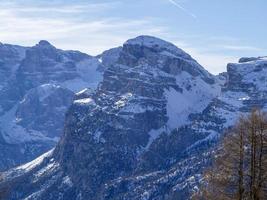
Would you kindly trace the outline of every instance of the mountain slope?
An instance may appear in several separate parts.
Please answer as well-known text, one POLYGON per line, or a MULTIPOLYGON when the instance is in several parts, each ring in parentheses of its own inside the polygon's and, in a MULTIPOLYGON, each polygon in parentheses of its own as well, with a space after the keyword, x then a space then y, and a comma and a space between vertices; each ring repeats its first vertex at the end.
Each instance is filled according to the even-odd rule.
POLYGON ((208 166, 211 160, 213 149, 216 145, 221 134, 234 123, 240 113, 247 113, 254 105, 266 109, 266 87, 265 82, 267 61, 263 58, 248 59, 244 58, 237 64, 228 64, 227 74, 222 77, 217 77, 210 74, 185 52, 171 44, 160 39, 148 36, 140 36, 126 42, 122 47, 105 54, 110 56, 105 59, 98 57, 103 62, 110 63, 106 66, 103 76, 103 80, 95 90, 88 89, 82 91, 75 95, 74 100, 66 115, 64 133, 56 148, 39 158, 27 164, 8 171, 3 174, 4 181, 0 188, 12 185, 8 199, 48 199, 141 200, 156 200, 189 199, 191 192, 197 188, 203 169, 208 166))
POLYGON ((85 88, 89 87, 96 88, 98 83, 102 78, 102 64, 95 58, 76 51, 64 51, 56 48, 46 41, 41 41, 33 47, 23 47, 5 44, 0 44, 0 93, 1 97, 0 102, 0 155, 0 169, 3 170, 31 160, 55 146, 63 130, 64 120, 66 111, 71 104, 75 93, 85 88))
MULTIPOLYGON (((214 77, 187 54, 173 45, 160 39, 148 36, 140 36, 140 37, 127 41, 119 51, 119 55, 104 72, 103 80, 96 91, 85 91, 77 94, 73 103, 66 116, 64 136, 50 158, 59 164, 57 169, 62 173, 66 174, 77 188, 71 190, 78 196, 85 199, 94 197, 97 190, 101 196, 103 184, 122 176, 130 176, 136 173, 142 173, 156 170, 160 167, 168 167, 166 163, 159 163, 158 158, 146 159, 155 141, 167 134, 171 134, 172 130, 182 125, 190 123, 189 114, 201 112, 219 93, 219 85, 214 77), (192 101, 188 101, 191 97, 192 101)), ((49 198, 45 190, 39 194, 38 198, 49 198)), ((64 176, 60 176, 56 181, 63 182, 64 176)), ((47 191, 56 186, 47 184, 47 191)), ((59 172, 55 169, 52 174, 59 172)), ((20 189, 16 189, 18 195, 20 189)), ((59 198, 52 195, 51 198, 59 198)))

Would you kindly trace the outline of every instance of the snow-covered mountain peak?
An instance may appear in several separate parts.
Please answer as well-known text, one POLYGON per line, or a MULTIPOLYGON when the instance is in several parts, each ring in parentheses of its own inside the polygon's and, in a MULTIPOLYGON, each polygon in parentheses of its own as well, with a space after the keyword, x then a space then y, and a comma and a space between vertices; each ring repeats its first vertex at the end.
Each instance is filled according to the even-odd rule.
POLYGON ((173 44, 164 40, 151 36, 142 35, 135 38, 129 40, 124 43, 124 46, 131 45, 136 45, 153 49, 153 51, 156 51, 167 54, 169 53, 169 55, 181 57, 187 59, 192 59, 190 55, 185 52, 181 49, 177 47, 173 44))
POLYGON ((74 93, 88 87, 95 88, 102 78, 101 64, 98 59, 81 52, 75 51, 66 51, 56 48, 46 41, 41 41, 34 46, 30 47, 23 47, 16 45, 4 44, 0 46, 0 144, 0 151, 4 153, 0 155, 0 170, 31 160, 42 153, 54 146, 62 132, 65 113, 73 101, 74 93))
MULTIPOLYGON (((28 87, 23 99, 12 112, 7 113, 2 119, 10 118, 9 123, 2 123, 5 132, 21 134, 21 129, 15 128, 22 125, 28 130, 42 131, 41 139, 51 138, 60 134, 51 135, 53 130, 63 130, 53 122, 62 119, 68 105, 72 104, 66 113, 63 135, 54 151, 12 171, 20 174, 18 179, 11 174, 4 175, 2 185, 19 179, 21 184, 12 184, 11 195, 17 199, 125 199, 129 200, 144 199, 188 199, 188 195, 201 179, 201 172, 210 162, 213 146, 220 135, 225 129, 232 125, 240 114, 244 114, 256 106, 267 109, 267 57, 249 58, 242 58, 240 63, 228 64, 228 71, 215 77, 207 71, 186 53, 172 44, 151 36, 140 36, 126 42, 123 46, 109 50, 96 57, 88 57, 68 51, 33 48, 24 61, 21 70, 21 83, 35 83, 28 87), (85 89, 96 83, 100 83, 92 89, 85 89), (42 132, 46 128, 50 128, 48 132, 42 132), (71 87, 79 85, 78 90, 71 87), (31 66, 32 70, 25 70, 31 66), (70 88, 72 92, 63 88, 70 88)), ((36 131, 27 135, 38 137, 36 131)))
POLYGON ((160 74, 160 76, 174 76, 177 78, 182 72, 186 72, 193 77, 201 77, 206 83, 212 84, 215 82, 214 77, 208 72, 195 60, 188 54, 174 45, 168 42, 161 39, 150 36, 141 36, 129 40, 125 42, 119 56, 117 63, 133 70, 136 68, 141 68, 144 70, 138 70, 147 73, 160 74))

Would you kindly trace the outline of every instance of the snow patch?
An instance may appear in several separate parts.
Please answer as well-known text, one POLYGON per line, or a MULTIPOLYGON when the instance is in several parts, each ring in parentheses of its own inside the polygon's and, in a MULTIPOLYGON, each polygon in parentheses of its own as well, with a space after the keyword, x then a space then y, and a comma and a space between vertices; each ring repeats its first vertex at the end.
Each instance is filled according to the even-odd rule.
POLYGON ((42 168, 34 174, 34 178, 33 182, 37 182, 41 176, 42 177, 45 173, 46 174, 52 171, 58 167, 60 165, 56 162, 54 161, 49 163, 44 167, 42 168))
POLYGON ((94 100, 90 98, 82 98, 84 99, 79 99, 74 101, 74 104, 91 105, 95 104, 94 100))
POLYGON ((208 141, 212 141, 219 137, 220 135, 218 132, 214 131, 208 131, 210 132, 208 136, 203 139, 196 142, 185 150, 188 151, 189 151, 195 147, 202 144, 203 143, 208 141))
POLYGON ((40 132, 33 130, 27 130, 21 126, 17 124, 17 120, 20 120, 16 118, 16 112, 18 105, 15 105, 13 108, 0 117, 0 124, 2 135, 5 141, 10 144, 15 144, 32 141, 38 141, 57 142, 59 138, 51 138, 47 137, 40 132))
POLYGON ((149 140, 145 148, 145 150, 148 150, 151 145, 156 139, 160 137, 160 135, 165 131, 166 133, 166 128, 159 128, 161 129, 156 129, 158 130, 153 129, 148 133, 150 137, 149 136, 149 140))
POLYGON ((96 88, 98 83, 89 83, 85 81, 80 78, 76 78, 76 79, 69 80, 62 83, 60 83, 60 87, 61 86, 70 90, 76 93, 80 91, 85 88, 92 87, 92 88, 96 88))
POLYGON ((216 84, 212 85, 208 84, 199 77, 193 77, 186 72, 182 72, 181 74, 176 77, 176 82, 179 87, 183 88, 183 91, 181 92, 171 88, 165 91, 167 102, 167 114, 169 119, 168 122, 168 126, 172 129, 177 128, 189 122, 188 119, 189 114, 194 113, 198 113, 202 111, 206 108, 213 98, 219 95, 220 91, 220 87, 216 84))
POLYGON ((56 89, 60 88, 60 86, 53 84, 44 84, 40 86, 37 89, 38 94, 40 102, 41 101, 42 101, 52 94, 55 90, 56 89))
POLYGON ((76 95, 80 95, 84 93, 87 93, 88 89, 86 88, 76 93, 76 95))
POLYGON ((71 180, 69 176, 65 176, 63 179, 63 184, 68 185, 66 186, 72 187, 73 186, 73 182, 71 180))
POLYGON ((15 168, 14 170, 16 170, 24 172, 28 172, 34 168, 42 163, 44 159, 51 156, 54 150, 53 148, 52 150, 51 150, 46 153, 45 153, 39 157, 32 161, 28 163, 15 168))
POLYGON ((76 78, 71 80, 68 80, 62 83, 60 83, 61 86, 67 88, 76 93, 80 91, 85 88, 91 88, 96 89, 100 81, 101 82, 103 78, 103 77, 102 73, 99 71, 100 65, 101 63, 95 58, 90 58, 92 59, 87 59, 82 61, 77 64, 76 65, 77 74, 80 76, 76 78))
POLYGON ((163 51, 166 50, 172 53, 177 56, 189 59, 191 58, 188 54, 174 45, 168 42, 158 38, 151 36, 139 36, 137 37, 129 40, 124 43, 124 45, 137 45, 144 46, 150 48, 159 48, 163 50, 163 51))
POLYGON ((115 106, 118 108, 124 107, 127 103, 133 96, 133 94, 131 93, 127 93, 123 95, 121 95, 120 100, 119 99, 116 103, 115 101, 115 106))

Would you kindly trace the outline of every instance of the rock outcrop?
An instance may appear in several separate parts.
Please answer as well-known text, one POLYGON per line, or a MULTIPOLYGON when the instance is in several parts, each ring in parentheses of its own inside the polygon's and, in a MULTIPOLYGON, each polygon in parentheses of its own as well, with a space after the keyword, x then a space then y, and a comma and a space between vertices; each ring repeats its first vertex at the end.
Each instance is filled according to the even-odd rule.
POLYGON ((192 191, 196 190, 203 171, 210 163, 213 151, 221 134, 231 126, 241 113, 245 114, 256 105, 266 110, 266 94, 267 90, 265 82, 267 61, 263 58, 245 60, 237 64, 229 64, 227 72, 219 76, 214 76, 209 73, 188 54, 171 44, 160 39, 148 36, 140 36, 125 43, 122 48, 113 49, 111 52, 100 55, 98 59, 106 63, 103 78, 96 90, 88 89, 82 91, 75 95, 74 100, 66 115, 64 133, 55 149, 29 163, 3 173, 3 182, 0 188, 11 186, 7 199, 29 199, 100 200, 156 200, 189 199, 192 191), (107 54, 106 60, 101 57, 107 54))
POLYGON ((33 47, 25 47, 3 44, 0 45, 0 139, 0 171, 30 161, 55 146, 55 145, 63 131, 63 124, 66 111, 71 104, 75 93, 87 87, 95 88, 102 78, 103 68, 98 59, 77 51, 64 51, 56 48, 46 41, 41 41, 33 47))

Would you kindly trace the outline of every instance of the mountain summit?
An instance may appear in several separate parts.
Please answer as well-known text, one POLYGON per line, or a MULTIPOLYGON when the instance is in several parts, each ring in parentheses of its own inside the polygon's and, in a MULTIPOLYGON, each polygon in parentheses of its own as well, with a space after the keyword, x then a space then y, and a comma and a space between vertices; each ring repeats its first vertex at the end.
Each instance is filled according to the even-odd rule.
POLYGON ((101 79, 102 73, 100 69, 102 65, 97 59, 83 53, 75 51, 64 51, 56 48, 46 41, 41 41, 33 47, 23 47, 12 45, 4 44, 0 46, 0 112, 0 169, 3 170, 30 161, 45 152, 54 147, 60 136, 63 131, 64 119, 65 114, 68 108, 71 104, 75 93, 87 87, 95 87, 101 79))
POLYGON ((31 162, 8 171, 3 174, 3 182, 0 187, 12 185, 8 199, 58 199, 71 200, 75 199, 98 200, 128 200, 151 199, 155 200, 188 199, 193 189, 198 186, 203 168, 207 166, 210 161, 212 150, 222 132, 233 123, 240 113, 245 113, 258 104, 265 109, 267 89, 261 81, 266 72, 266 61, 251 61, 228 65, 228 70, 223 81, 209 73, 189 55, 172 44, 157 38, 149 36, 140 36, 124 43, 123 47, 116 48, 105 52, 97 57, 102 66, 103 78, 95 89, 88 88, 75 94, 74 99, 66 115, 63 134, 57 146, 49 152, 31 162), (254 95, 261 90, 261 96, 254 95), (252 79, 248 77, 260 77, 252 79))

